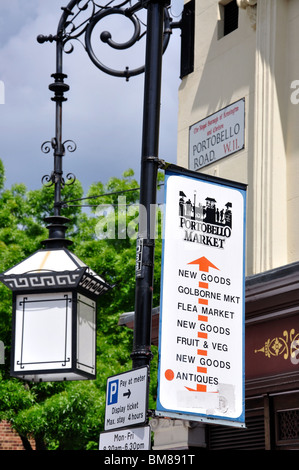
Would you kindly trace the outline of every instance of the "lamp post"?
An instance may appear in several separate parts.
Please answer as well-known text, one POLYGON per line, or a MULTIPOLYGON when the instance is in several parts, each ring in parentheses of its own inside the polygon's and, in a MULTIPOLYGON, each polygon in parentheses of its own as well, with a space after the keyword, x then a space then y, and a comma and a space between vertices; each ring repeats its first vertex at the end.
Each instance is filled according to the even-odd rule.
POLYGON ((159 137, 161 81, 163 36, 163 19, 166 2, 159 2, 149 2, 147 9, 147 28, 145 75, 143 121, 142 149, 140 187, 140 205, 145 207, 145 218, 139 220, 138 248, 141 256, 141 268, 136 274, 136 284, 133 351, 132 352, 133 367, 149 365, 152 357, 151 348, 151 329, 154 263, 154 247, 153 224, 155 224, 155 214, 153 213, 156 203, 157 176, 159 161, 158 155, 159 137))
MULTIPOLYGON (((145 210, 146 217, 139 217, 139 231, 137 239, 137 255, 140 262, 136 268, 135 312, 133 349, 131 355, 133 368, 149 365, 152 358, 151 347, 151 324, 153 291, 154 249, 155 244, 154 235, 155 214, 154 209, 156 203, 157 175, 160 162, 158 154, 159 140, 160 108, 162 56, 167 47, 173 27, 179 27, 178 23, 172 23, 169 13, 170 0, 141 0, 134 3, 130 1, 124 1, 115 5, 116 2, 108 2, 106 6, 101 7, 93 0, 82 2, 81 9, 79 0, 71 0, 63 10, 63 14, 59 23, 56 36, 38 36, 38 42, 57 41, 57 71, 55 75, 55 84, 51 85, 57 99, 57 123, 61 118, 60 97, 59 92, 66 92, 66 85, 62 83, 65 76, 62 72, 62 52, 67 43, 84 35, 85 49, 94 65, 104 72, 115 77, 122 77, 127 80, 141 73, 145 73, 142 141, 140 179, 140 204, 145 210), (130 40, 125 43, 120 44, 114 41, 110 32, 104 30, 99 37, 101 41, 114 49, 123 50, 131 47, 137 43, 144 34, 141 30, 141 23, 137 15, 143 8, 147 12, 145 65, 134 69, 116 70, 104 65, 96 55, 92 43, 92 36, 96 26, 102 19, 112 15, 123 15, 133 24, 134 31, 130 40), (90 6, 90 17, 76 25, 74 20, 79 14, 87 11, 90 6)), ((57 208, 60 204, 56 202, 57 208)))
MULTIPOLYGON (((61 193, 65 184, 71 184, 76 180, 72 173, 63 178, 62 162, 66 150, 73 152, 76 148, 74 141, 62 141, 62 106, 69 87, 64 81, 67 77, 63 72, 63 53, 73 51, 72 41, 79 40, 84 37, 84 47, 95 66, 105 73, 127 79, 145 72, 140 184, 140 203, 145 209, 146 217, 139 220, 139 231, 136 248, 140 262, 136 267, 136 280, 134 338, 132 356, 133 368, 148 366, 151 360, 151 324, 153 289, 154 255, 154 231, 153 227, 155 216, 153 212, 156 202, 157 173, 161 162, 158 158, 162 56, 168 44, 173 28, 180 25, 172 22, 169 13, 170 0, 123 0, 120 4, 113 0, 101 7, 95 0, 71 0, 63 10, 56 34, 47 36, 39 35, 37 39, 40 44, 48 41, 56 43, 56 71, 52 76, 54 80, 48 88, 55 93, 52 99, 56 104, 55 137, 42 145, 42 152, 49 153, 53 148, 54 166, 52 173, 43 177, 42 182, 47 186, 54 186, 54 215, 48 218, 49 238, 44 242, 45 250, 4 273, 1 280, 14 291, 14 353, 12 374, 28 379, 44 380, 45 376, 50 380, 90 377, 94 374, 93 368, 83 370, 78 355, 80 341, 78 334, 82 320, 82 312, 89 315, 90 328, 84 332, 85 343, 91 339, 95 321, 94 313, 96 297, 111 287, 66 249, 70 243, 65 236, 67 219, 61 215, 61 193), (114 49, 123 50, 133 46, 146 34, 146 56, 145 65, 134 69, 114 70, 104 65, 95 54, 92 38, 96 25, 104 18, 111 15, 122 15, 132 23, 134 30, 131 39, 122 44, 115 42, 108 31, 103 31, 100 36, 101 41, 114 49), (50 348, 43 347, 43 370, 37 365, 37 354, 43 342, 37 341, 34 348, 25 352, 24 348, 33 343, 32 336, 39 336, 35 326, 44 308, 45 302, 50 306, 47 321, 56 316, 64 325, 60 348, 64 359, 55 355, 51 358, 50 348), (68 270, 54 267, 53 262, 62 252, 75 263, 68 270), (142 23, 136 14, 145 9, 147 13, 146 31, 142 33, 142 23), (59 285, 58 279, 62 280, 64 276, 69 276, 69 281, 64 281, 64 285, 59 285), (50 272, 52 276, 51 286, 45 282, 50 272), (35 282, 44 287, 36 293, 35 282), (68 302, 77 308, 70 308, 68 302), (71 360, 70 368, 66 365, 71 360)), ((90 353, 88 368, 95 358, 94 354, 90 353)), ((44 345, 48 342, 44 335, 44 345)))

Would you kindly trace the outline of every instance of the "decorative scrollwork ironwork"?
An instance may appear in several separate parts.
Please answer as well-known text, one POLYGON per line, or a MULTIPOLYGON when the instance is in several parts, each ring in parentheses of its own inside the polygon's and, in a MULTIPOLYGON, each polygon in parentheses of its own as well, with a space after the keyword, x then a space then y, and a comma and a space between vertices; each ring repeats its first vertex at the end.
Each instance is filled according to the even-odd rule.
POLYGON ((41 146, 41 149, 43 153, 49 153, 51 149, 51 146, 48 144, 51 144, 50 141, 48 141, 44 142, 41 146))
MULTIPOLYGON (((70 87, 63 81, 68 77, 63 72, 63 53, 71 53, 74 49, 72 41, 79 41, 85 49, 95 66, 105 73, 117 77, 123 77, 128 81, 130 77, 142 74, 145 70, 145 65, 130 68, 126 66, 123 70, 116 70, 105 65, 98 57, 98 46, 108 46, 115 51, 123 51, 141 43, 141 39, 145 37, 151 26, 143 19, 142 10, 148 8, 151 0, 102 0, 105 4, 101 4, 101 0, 70 0, 67 6, 62 8, 63 12, 59 22, 56 34, 47 36, 39 35, 36 40, 40 43, 56 41, 56 72, 51 75, 55 81, 48 86, 55 95, 50 99, 56 103, 56 131, 55 138, 42 144, 41 148, 42 152, 48 154, 52 147, 54 156, 54 169, 51 175, 45 175, 42 179, 42 184, 47 187, 55 185, 54 200, 54 215, 59 216, 61 207, 61 189, 66 185, 74 184, 76 177, 71 173, 67 174, 66 179, 63 178, 62 159, 66 150, 73 153, 76 149, 76 145, 72 140, 62 141, 62 105, 68 99, 64 96, 70 87), (129 40, 116 40, 110 31, 105 30, 98 34, 98 26, 104 29, 105 19, 109 20, 112 15, 123 18, 132 29, 129 34, 129 40), (95 45, 95 36, 97 36, 98 41, 95 45)), ((163 23, 160 30, 163 35, 163 44, 158 45, 164 52, 167 48, 172 30, 175 26, 172 22, 168 8, 171 0, 161 0, 159 7, 164 10, 163 23)), ((110 60, 112 51, 108 51, 110 60)))
MULTIPOLYGON (((51 148, 54 150, 54 155, 57 150, 58 146, 56 138, 54 138, 50 141, 45 141, 41 146, 41 148, 42 152, 46 154, 50 152, 51 148)), ((65 155, 65 148, 68 152, 72 153, 77 149, 77 145, 76 144, 73 140, 67 140, 62 143, 62 156, 65 155)))
POLYGON ((72 140, 67 140, 63 142, 63 146, 64 150, 66 148, 68 152, 69 152, 73 153, 77 148, 76 143, 72 140))
MULTIPOLYGON (((117 77, 124 77, 127 81, 131 77, 144 73, 145 65, 134 68, 126 66, 124 70, 117 70, 107 66, 98 58, 92 43, 92 38, 95 28, 101 20, 112 15, 119 15, 127 19, 133 26, 133 31, 130 38, 123 42, 114 41, 111 31, 102 31, 99 37, 102 44, 106 44, 115 50, 122 50, 129 49, 140 41, 142 37, 146 35, 146 25, 138 15, 139 11, 146 7, 148 0, 139 0, 133 4, 132 0, 126 0, 119 2, 112 0, 108 1, 105 5, 101 4, 95 0, 71 0, 67 6, 62 8, 63 14, 60 20, 56 35, 51 35, 47 36, 39 35, 37 39, 39 43, 56 41, 60 43, 64 52, 69 55, 74 49, 72 41, 78 41, 82 44, 95 66, 105 73, 117 77)), ((168 8, 165 8, 164 21, 164 32, 163 53, 166 49, 172 32, 172 26, 168 8)))
POLYGON ((43 185, 44 186, 48 188, 54 185, 55 184, 60 183, 62 189, 66 186, 69 186, 75 183, 76 179, 76 176, 72 173, 68 173, 66 176, 66 180, 61 174, 55 173, 54 171, 49 175, 45 175, 43 176, 41 181, 43 185))
MULTIPOLYGON (((67 185, 72 185, 76 180, 76 176, 72 173, 68 173, 65 180, 62 175, 62 171, 57 171, 55 163, 54 165, 54 169, 50 175, 44 175, 41 181, 43 185, 48 188, 56 184, 60 184, 61 188, 63 188, 67 185)), ((65 148, 69 152, 74 152, 77 148, 76 143, 72 140, 68 140, 64 141, 61 145, 62 149, 60 153, 58 151, 58 146, 56 138, 52 138, 51 141, 47 141, 42 144, 41 148, 42 152, 46 154, 50 152, 51 148, 54 150, 54 157, 61 157, 65 155, 65 148)))
POLYGON ((41 149, 44 154, 45 152, 45 154, 50 152, 51 148, 54 149, 57 147, 56 139, 54 138, 50 141, 46 141, 41 145, 41 149))
POLYGON ((41 180, 43 186, 48 187, 46 188, 53 186, 55 183, 55 179, 54 172, 52 172, 51 175, 44 175, 41 180))
POLYGON ((65 185, 70 185, 74 184, 76 180, 76 176, 72 173, 68 173, 66 176, 67 181, 64 180, 63 183, 65 185))

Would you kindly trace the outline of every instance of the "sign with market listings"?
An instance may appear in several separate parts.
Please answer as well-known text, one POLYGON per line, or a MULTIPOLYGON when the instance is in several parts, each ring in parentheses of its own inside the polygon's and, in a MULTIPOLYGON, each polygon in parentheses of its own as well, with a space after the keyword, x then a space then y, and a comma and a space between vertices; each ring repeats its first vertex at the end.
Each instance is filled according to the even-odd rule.
POLYGON ((244 426, 244 263, 246 185, 236 183, 181 169, 173 165, 165 173, 165 210, 162 264, 160 320, 158 394, 156 415, 163 416, 189 415, 189 419, 207 422, 211 421, 236 426, 244 426))
POLYGON ((232 154, 244 148, 245 111, 245 100, 242 99, 192 125, 189 130, 189 169, 196 171, 206 166, 232 154))

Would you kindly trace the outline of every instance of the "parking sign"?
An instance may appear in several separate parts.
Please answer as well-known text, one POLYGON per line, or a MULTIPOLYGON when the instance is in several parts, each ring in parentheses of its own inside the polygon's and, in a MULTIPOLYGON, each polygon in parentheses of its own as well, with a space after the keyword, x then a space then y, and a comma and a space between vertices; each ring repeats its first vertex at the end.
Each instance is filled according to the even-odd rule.
POLYGON ((118 387, 119 381, 117 380, 112 380, 114 381, 109 382, 108 386, 107 397, 107 401, 108 405, 111 405, 117 403, 118 399, 118 387))
POLYGON ((140 368, 111 377, 107 379, 106 399, 105 422, 104 427, 105 431, 145 423, 147 418, 148 386, 148 366, 140 368))

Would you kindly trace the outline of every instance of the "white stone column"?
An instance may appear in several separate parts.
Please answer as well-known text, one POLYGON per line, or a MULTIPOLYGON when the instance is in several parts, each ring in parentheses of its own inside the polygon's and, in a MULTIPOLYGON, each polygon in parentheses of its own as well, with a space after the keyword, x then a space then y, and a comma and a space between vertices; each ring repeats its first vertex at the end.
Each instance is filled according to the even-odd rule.
POLYGON ((254 138, 254 151, 253 162, 249 162, 249 167, 252 163, 252 181, 249 181, 249 196, 252 200, 253 207, 252 224, 253 252, 252 256, 253 272, 257 273, 283 265, 287 263, 287 220, 286 163, 286 156, 284 144, 285 100, 283 81, 284 58, 286 53, 284 49, 285 41, 285 11, 287 7, 284 0, 259 0, 257 4, 256 27, 256 60, 254 138))

